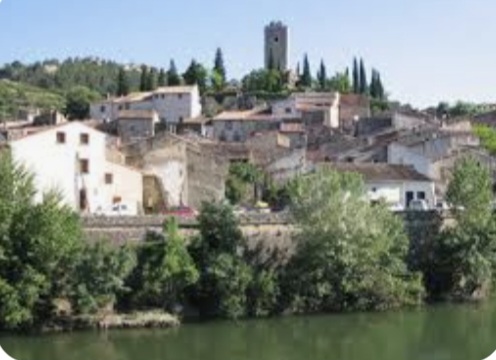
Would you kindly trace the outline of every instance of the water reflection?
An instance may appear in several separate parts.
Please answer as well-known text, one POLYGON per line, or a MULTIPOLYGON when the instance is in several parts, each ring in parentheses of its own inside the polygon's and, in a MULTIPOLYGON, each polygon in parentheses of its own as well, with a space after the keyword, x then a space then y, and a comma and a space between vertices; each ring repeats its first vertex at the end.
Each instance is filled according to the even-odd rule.
POLYGON ((275 319, 234 323, 226 322, 186 325, 176 330, 162 330, 118 331, 106 333, 81 333, 36 337, 2 337, 0 343, 7 352, 19 360, 80 360, 95 359, 118 360, 166 360, 191 359, 214 360, 253 360, 339 359, 360 360, 370 359, 395 360, 399 359, 408 360, 481 360, 496 350, 496 304, 481 306, 447 306, 393 313, 355 314, 275 319))

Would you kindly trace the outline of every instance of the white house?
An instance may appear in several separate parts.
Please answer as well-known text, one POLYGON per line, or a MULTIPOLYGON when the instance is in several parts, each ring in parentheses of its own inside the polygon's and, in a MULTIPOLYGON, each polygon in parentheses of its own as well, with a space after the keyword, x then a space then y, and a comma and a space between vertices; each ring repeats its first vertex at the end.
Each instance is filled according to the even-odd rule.
POLYGON ((60 193, 63 202, 75 210, 84 213, 93 213, 110 208, 114 203, 126 203, 133 209, 141 209, 143 193, 142 176, 140 171, 107 160, 106 153, 106 135, 80 122, 73 122, 49 128, 19 139, 10 143, 13 159, 27 168, 34 176, 34 184, 37 191, 35 200, 40 202, 47 191, 54 190, 60 193))
POLYGON ((133 93, 124 97, 108 99, 91 105, 90 110, 91 118, 104 121, 112 121, 116 120, 120 111, 127 110, 155 110, 159 115, 160 121, 165 124, 175 125, 181 123, 186 119, 195 118, 201 116, 202 110, 201 100, 199 90, 197 85, 191 86, 181 86, 161 87, 153 91, 147 92, 133 93))
POLYGON ((403 208, 407 208, 412 200, 425 200, 431 209, 436 205, 435 188, 434 182, 424 175, 416 171, 412 166, 368 163, 335 163, 331 166, 338 171, 343 172, 354 172, 360 174, 364 180, 368 197, 372 201, 377 201, 384 200, 387 204, 394 205, 400 204, 403 208))

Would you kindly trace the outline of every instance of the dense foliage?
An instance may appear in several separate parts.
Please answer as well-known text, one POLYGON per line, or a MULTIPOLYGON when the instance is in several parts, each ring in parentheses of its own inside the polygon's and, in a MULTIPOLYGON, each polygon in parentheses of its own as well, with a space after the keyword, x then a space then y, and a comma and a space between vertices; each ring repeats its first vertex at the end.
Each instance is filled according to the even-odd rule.
POLYGON ((371 206, 364 198, 364 187, 361 179, 358 175, 349 173, 340 173, 330 170, 319 170, 318 172, 302 179, 298 186, 296 197, 293 201, 293 215, 299 227, 299 232, 296 238, 297 243, 296 253, 288 264, 284 278, 284 300, 292 311, 307 312, 358 310, 378 310, 422 303, 423 293, 420 274, 409 272, 406 263, 408 240, 400 220, 381 205, 371 206))
POLYGON ((53 92, 43 90, 33 86, 15 82, 8 80, 0 80, 0 120, 9 119, 13 118, 19 115, 19 111, 32 108, 38 108, 42 110, 55 110, 64 111, 66 101, 64 97, 53 92))
POLYGON ((496 130, 489 126, 482 125, 474 126, 474 133, 479 137, 483 147, 492 155, 496 155, 496 130))
POLYGON ((487 297, 491 290, 495 275, 496 263, 496 223, 492 214, 492 181, 488 170, 469 157, 457 163, 455 169, 452 180, 447 191, 447 201, 453 205, 456 224, 443 230, 428 255, 429 261, 424 269, 427 289, 433 299, 473 300, 487 297))

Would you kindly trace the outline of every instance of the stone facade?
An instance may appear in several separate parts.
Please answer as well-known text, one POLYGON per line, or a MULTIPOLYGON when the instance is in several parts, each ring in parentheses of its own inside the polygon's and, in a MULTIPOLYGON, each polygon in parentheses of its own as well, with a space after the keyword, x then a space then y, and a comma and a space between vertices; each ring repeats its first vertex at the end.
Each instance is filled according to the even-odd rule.
POLYGON ((274 68, 284 72, 288 70, 289 64, 289 28, 280 22, 273 22, 265 27, 265 68, 269 69, 271 65, 274 68))

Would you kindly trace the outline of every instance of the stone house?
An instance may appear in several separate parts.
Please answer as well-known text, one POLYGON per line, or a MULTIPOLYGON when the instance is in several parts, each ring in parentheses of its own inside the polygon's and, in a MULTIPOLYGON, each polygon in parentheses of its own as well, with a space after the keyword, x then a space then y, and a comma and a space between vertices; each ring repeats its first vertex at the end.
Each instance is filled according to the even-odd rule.
POLYGON ((144 204, 146 212, 155 212, 160 211, 167 207, 171 207, 183 205, 198 208, 203 201, 212 201, 224 199, 225 179, 228 169, 228 161, 217 153, 215 147, 210 147, 199 142, 191 141, 179 136, 165 132, 156 135, 155 137, 133 143, 123 147, 123 151, 126 155, 126 162, 131 165, 142 169, 145 174, 144 204))
POLYGON ((154 110, 124 110, 119 112, 116 120, 117 134, 121 140, 122 144, 126 144, 155 136, 155 126, 159 121, 158 113, 154 110))

